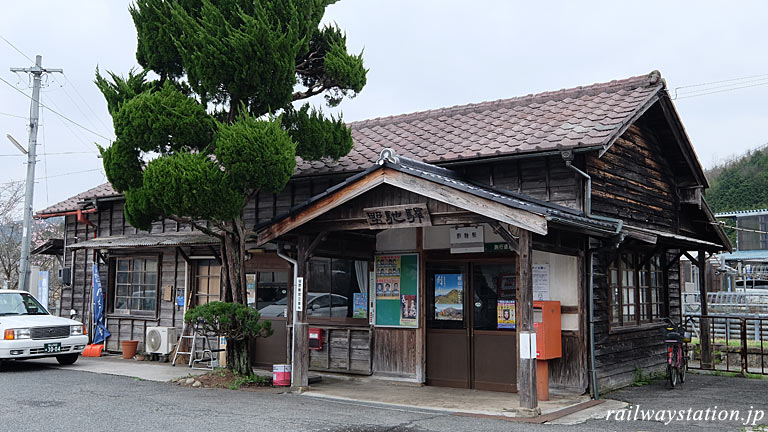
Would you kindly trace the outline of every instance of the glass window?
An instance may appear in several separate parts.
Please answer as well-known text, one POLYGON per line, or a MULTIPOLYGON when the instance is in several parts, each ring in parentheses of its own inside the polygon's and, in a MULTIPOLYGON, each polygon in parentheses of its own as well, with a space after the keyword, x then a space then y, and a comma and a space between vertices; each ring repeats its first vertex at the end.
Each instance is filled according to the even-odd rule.
POLYGON ((216 260, 208 259, 196 260, 196 286, 195 299, 196 305, 202 305, 211 302, 221 300, 221 266, 216 260))
POLYGON ((152 258, 125 257, 127 258, 117 258, 113 309, 116 313, 151 316, 155 314, 157 302, 158 282, 158 259, 152 258))
POLYGON ((612 296, 611 320, 614 325, 631 325, 648 322, 657 321, 666 316, 664 305, 663 284, 663 272, 660 255, 655 255, 648 257, 641 254, 629 253, 622 253, 619 258, 609 266, 609 285, 612 296))
MULTIPOLYGON (((506 264, 479 264, 472 267, 473 288, 474 294, 473 304, 474 312, 474 328, 480 330, 490 330, 505 329, 499 326, 499 300, 515 301, 516 287, 515 266, 506 264)), ((502 310, 504 302, 502 302, 502 310)))
POLYGON ((314 318, 337 318, 341 319, 352 318, 367 318, 367 306, 368 284, 369 261, 317 257, 311 259, 309 263, 309 278, 307 296, 307 315, 314 318), (359 309, 355 315, 355 298, 357 301, 359 309))
POLYGON ((285 317, 287 313, 287 300, 289 285, 289 272, 275 272, 268 271, 257 273, 256 294, 256 306, 259 310, 262 316, 269 317, 285 317))

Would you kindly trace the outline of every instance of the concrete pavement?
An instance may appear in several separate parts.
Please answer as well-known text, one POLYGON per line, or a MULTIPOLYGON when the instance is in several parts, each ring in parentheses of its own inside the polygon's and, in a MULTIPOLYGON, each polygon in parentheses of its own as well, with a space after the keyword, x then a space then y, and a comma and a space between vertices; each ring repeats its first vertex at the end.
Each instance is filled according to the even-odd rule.
MULTIPOLYGON (((510 417, 517 416, 516 409, 519 405, 519 398, 517 394, 464 389, 424 386, 374 378, 361 377, 352 379, 324 375, 322 381, 313 385, 303 395, 313 397, 345 401, 353 401, 398 407, 405 406, 444 412, 503 416, 510 417)), ((543 414, 548 414, 589 400, 588 396, 573 394, 551 392, 549 401, 542 401, 539 405, 543 414)))
POLYGON ((46 358, 26 361, 30 363, 37 363, 48 367, 85 372, 131 377, 149 381, 166 382, 183 376, 204 374, 208 371, 192 369, 183 363, 172 368, 170 363, 146 361, 138 361, 130 359, 124 359, 120 356, 114 355, 109 355, 101 357, 80 357, 74 365, 62 366, 53 358, 46 358))

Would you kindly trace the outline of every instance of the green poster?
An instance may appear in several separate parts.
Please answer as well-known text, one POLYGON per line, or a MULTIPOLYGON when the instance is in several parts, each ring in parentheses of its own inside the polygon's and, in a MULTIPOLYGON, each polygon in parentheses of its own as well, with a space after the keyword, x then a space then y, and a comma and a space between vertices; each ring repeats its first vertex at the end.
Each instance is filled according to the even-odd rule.
POLYGON ((403 255, 379 255, 375 257, 375 324, 379 326, 402 327, 414 328, 418 327, 418 254, 405 254, 403 255))

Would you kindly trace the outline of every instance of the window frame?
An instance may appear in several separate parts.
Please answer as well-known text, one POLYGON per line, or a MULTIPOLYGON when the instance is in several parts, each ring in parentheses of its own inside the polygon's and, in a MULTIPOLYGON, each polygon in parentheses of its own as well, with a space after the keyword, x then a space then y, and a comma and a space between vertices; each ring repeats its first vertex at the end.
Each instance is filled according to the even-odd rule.
POLYGON ((616 254, 609 263, 607 275, 608 279, 608 288, 610 297, 609 320, 610 328, 629 328, 660 323, 669 316, 668 299, 668 284, 665 266, 666 260, 666 251, 629 251, 625 250, 616 254), (631 303, 625 302, 631 289, 632 296, 631 303), (625 276, 632 276, 631 283, 625 276), (631 268, 625 264, 631 262, 631 268))
POLYGON ((194 286, 193 305, 197 306, 214 301, 223 301, 222 296, 222 264, 217 258, 195 259, 194 271, 193 275, 194 281, 194 286), (210 294, 210 280, 217 277, 219 281, 218 296, 214 296, 210 294), (207 285, 207 289, 206 294, 200 294, 200 283, 201 279, 206 279, 207 285), (210 273, 211 267, 219 267, 219 273, 216 277, 210 273), (200 271, 204 262, 207 269, 208 269, 206 274, 201 274, 200 271), (206 298, 206 303, 200 303, 199 298, 206 298), (211 299, 214 297, 219 297, 217 298, 211 299), (212 262, 215 265, 211 265, 212 262))
MULTIPOLYGON (((307 319, 310 324, 329 325, 368 326, 370 314, 370 298, 366 305, 366 318, 339 317, 327 316, 307 315, 307 319)), ((328 260, 328 267, 330 282, 330 288, 328 292, 325 292, 321 295, 327 295, 331 306, 331 315, 332 313, 332 300, 331 295, 341 295, 333 291, 333 260, 341 260, 353 262, 358 261, 365 261, 368 265, 368 273, 370 274, 373 261, 369 258, 358 258, 327 256, 318 256, 312 258, 308 263, 307 268, 310 273, 309 284, 313 284, 315 279, 312 274, 311 271, 313 265, 311 261, 316 260, 328 260)), ((348 308, 353 299, 347 298, 348 308)), ((366 292, 370 297, 370 286, 366 292)), ((307 289, 308 295, 314 291, 307 289)))
POLYGON ((113 256, 110 261, 109 276, 109 301, 108 316, 123 318, 142 319, 155 319, 159 316, 160 300, 160 292, 162 277, 162 254, 139 254, 137 255, 121 255, 113 256), (154 299, 154 308, 150 310, 132 309, 117 309, 117 297, 126 297, 124 296, 118 296, 120 286, 127 284, 118 282, 120 273, 119 268, 119 261, 124 260, 128 260, 130 268, 128 272, 129 276, 130 297, 133 297, 133 262, 137 259, 143 259, 145 264, 143 273, 148 273, 146 270, 146 264, 147 260, 154 260, 156 264, 156 278, 154 286, 155 294, 154 299))

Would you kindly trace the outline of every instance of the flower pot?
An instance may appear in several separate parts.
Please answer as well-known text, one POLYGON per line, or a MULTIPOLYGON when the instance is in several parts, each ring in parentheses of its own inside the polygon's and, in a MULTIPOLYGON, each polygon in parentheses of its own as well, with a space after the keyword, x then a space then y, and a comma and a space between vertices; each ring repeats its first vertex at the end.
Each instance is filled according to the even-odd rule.
POLYGON ((132 359, 136 355, 138 344, 138 340, 130 340, 126 341, 121 341, 121 344, 123 359, 132 359))

